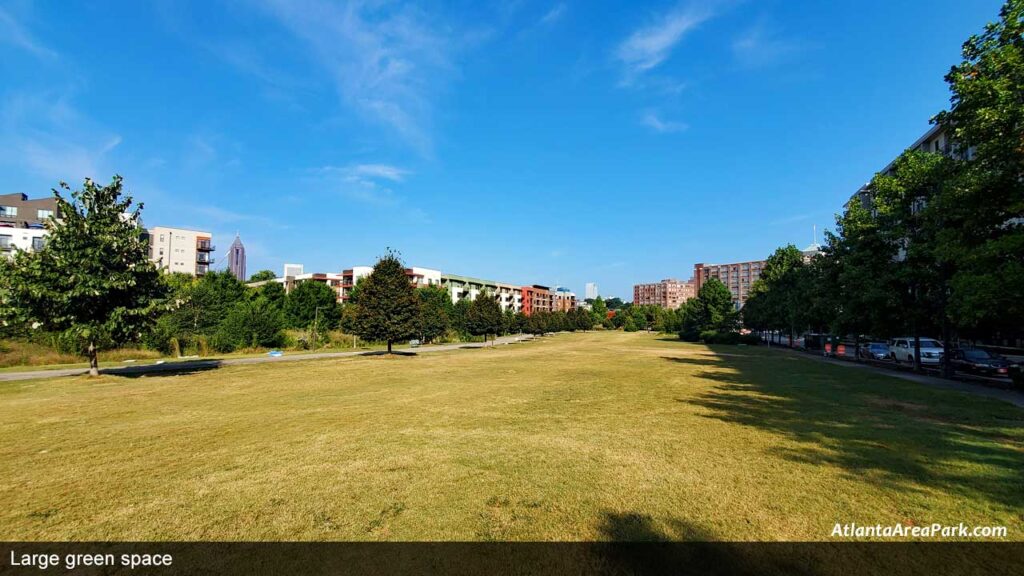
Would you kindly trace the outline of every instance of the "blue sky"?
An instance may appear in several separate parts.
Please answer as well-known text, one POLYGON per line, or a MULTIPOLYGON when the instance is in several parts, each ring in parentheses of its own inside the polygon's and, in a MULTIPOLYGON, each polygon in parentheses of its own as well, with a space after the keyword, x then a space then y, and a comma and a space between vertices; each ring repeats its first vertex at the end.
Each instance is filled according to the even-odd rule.
POLYGON ((694 263, 760 259, 780 244, 809 245, 813 226, 826 227, 851 193, 928 128, 928 118, 949 103, 943 75, 958 58, 961 43, 999 13, 995 0, 663 2, 549 1, 391 3, 279 0, 187 2, 0 2, 0 191, 45 196, 57 182, 124 175, 127 188, 145 204, 145 223, 212 230, 221 249, 239 232, 249 251, 249 271, 299 261, 317 272, 370 263, 388 247, 399 249, 407 263, 508 282, 562 284, 582 293, 584 282, 597 281, 603 294, 630 297, 632 283, 670 277, 689 278, 694 263))

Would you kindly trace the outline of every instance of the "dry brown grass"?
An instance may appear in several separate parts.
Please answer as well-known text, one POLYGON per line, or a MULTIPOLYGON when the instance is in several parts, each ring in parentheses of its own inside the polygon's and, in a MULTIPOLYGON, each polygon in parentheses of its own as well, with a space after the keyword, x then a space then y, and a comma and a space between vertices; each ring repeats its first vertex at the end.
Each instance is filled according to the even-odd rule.
POLYGON ((1024 414, 1010 405, 753 348, 708 348, 641 334, 604 332, 551 337, 534 343, 389 359, 363 358, 242 366, 175 376, 75 378, 2 383, 0 391, 0 539, 67 540, 569 540, 620 539, 828 540, 835 522, 1000 524, 1010 526, 1010 538, 1021 539, 1024 414), (924 406, 910 413, 902 406, 924 406))

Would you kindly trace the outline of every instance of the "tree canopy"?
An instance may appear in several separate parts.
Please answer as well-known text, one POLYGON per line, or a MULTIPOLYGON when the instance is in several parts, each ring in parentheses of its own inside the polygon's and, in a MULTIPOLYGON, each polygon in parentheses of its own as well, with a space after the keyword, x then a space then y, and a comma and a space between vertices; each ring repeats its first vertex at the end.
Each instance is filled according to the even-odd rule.
POLYGON ((419 304, 415 291, 405 271, 405 267, 396 253, 389 251, 386 255, 380 258, 361 285, 357 313, 356 331, 359 336, 367 340, 386 342, 388 353, 392 353, 392 346, 394 342, 415 337, 418 328, 419 304))
POLYGON ((98 352, 101 348, 138 340, 152 324, 161 306, 165 291, 154 263, 149 260, 148 248, 140 222, 142 204, 133 207, 132 197, 123 195, 121 176, 115 176, 109 185, 101 186, 86 178, 81 189, 73 191, 65 182, 59 188, 71 194, 68 199, 58 190, 53 190, 61 219, 48 219, 46 224, 49 234, 44 248, 34 252, 17 252, 12 264, 1 269, 4 277, 0 281, 4 320, 8 322, 35 324, 47 330, 60 331, 79 344, 81 351, 89 358, 90 374, 98 374, 98 352))

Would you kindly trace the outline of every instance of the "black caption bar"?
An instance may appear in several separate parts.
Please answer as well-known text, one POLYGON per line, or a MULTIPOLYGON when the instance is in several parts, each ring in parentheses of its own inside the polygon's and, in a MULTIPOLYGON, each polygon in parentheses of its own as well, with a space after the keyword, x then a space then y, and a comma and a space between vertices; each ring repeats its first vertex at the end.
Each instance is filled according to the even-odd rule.
POLYGON ((527 543, 170 543, 166 542, 94 543, 4 543, 0 574, 195 575, 211 574, 282 575, 486 574, 491 575, 552 574, 726 574, 788 575, 873 574, 1024 574, 1024 543, 527 543))

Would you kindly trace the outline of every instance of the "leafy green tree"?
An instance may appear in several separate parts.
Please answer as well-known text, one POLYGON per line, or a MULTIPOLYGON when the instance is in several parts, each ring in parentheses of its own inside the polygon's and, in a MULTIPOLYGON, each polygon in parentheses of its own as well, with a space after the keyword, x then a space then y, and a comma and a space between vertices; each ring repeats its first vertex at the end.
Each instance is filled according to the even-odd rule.
POLYGON ((268 282, 252 291, 251 295, 253 298, 258 297, 266 298, 270 304, 283 311, 287 297, 284 285, 278 282, 268 282))
POLYGON ((648 327, 648 318, 642 306, 633 306, 630 310, 630 315, 637 330, 646 330, 648 327))
POLYGON ((942 189, 953 181, 954 161, 940 154, 909 150, 900 155, 886 174, 877 174, 870 184, 873 210, 889 252, 895 254, 893 265, 899 289, 896 294, 901 297, 900 316, 914 338, 914 365, 920 370, 920 334, 934 330, 944 324, 949 278, 951 274, 950 263, 937 252, 939 236, 942 228, 943 211, 937 209, 936 202, 942 195, 942 189))
POLYGON ((955 186, 947 186, 935 206, 935 212, 944 218, 944 225, 936 246, 941 261, 950 263, 949 319, 960 332, 973 337, 985 334, 1018 337, 1024 335, 1024 232, 1024 57, 1024 0, 1008 0, 1001 9, 999 20, 986 26, 982 33, 971 37, 963 44, 961 61, 945 77, 951 91, 951 108, 936 117, 960 153, 969 158, 959 167, 962 171, 955 186))
POLYGON ((503 334, 511 334, 516 332, 515 328, 516 326, 516 315, 510 307, 503 312, 503 334))
POLYGON ((608 307, 606 305, 604 300, 599 295, 593 302, 591 312, 596 322, 600 323, 604 322, 607 318, 608 307))
POLYGON ((419 319, 418 323, 420 340, 424 342, 431 342, 447 333, 451 326, 451 313, 453 307, 449 293, 446 289, 438 286, 425 286, 417 289, 416 291, 419 302, 419 319))
POLYGON ((469 310, 471 306, 471 300, 468 298, 463 298, 454 304, 452 311, 451 324, 452 328, 461 335, 465 335, 469 334, 467 319, 469 310))
POLYGON ((575 308, 569 312, 569 320, 574 330, 585 331, 591 330, 594 325, 594 316, 588 311, 581 308, 575 308))
POLYGON ((502 329, 503 323, 503 316, 500 306, 492 294, 482 291, 471 304, 466 316, 466 326, 470 334, 484 336, 485 343, 488 335, 499 333, 502 329))
POLYGON ((549 322, 550 313, 543 311, 537 311, 526 317, 525 330, 527 333, 535 335, 543 335, 550 331, 549 322))
POLYGON ((631 314, 629 315, 624 315, 625 319, 623 323, 623 330, 626 332, 635 332, 639 329, 636 323, 636 317, 631 314))
POLYGON ((154 264, 149 260, 147 244, 140 226, 141 204, 134 207, 131 196, 122 196, 122 178, 116 175, 108 186, 99 186, 87 178, 80 190, 72 191, 67 184, 61 183, 59 188, 70 193, 70 200, 57 190, 53 190, 61 220, 49 219, 46 224, 49 233, 45 247, 38 252, 16 252, 12 265, 0 268, 1 320, 11 324, 36 324, 43 329, 62 332, 64 338, 73 341, 89 361, 91 375, 98 375, 98 352, 102 348, 137 340, 150 328, 162 306, 165 287, 154 264))
POLYGON ((522 312, 517 312, 514 317, 514 322, 513 320, 511 331, 515 333, 527 333, 528 320, 528 316, 522 312))
POLYGON ((168 322, 175 336, 181 339, 192 339, 199 335, 212 335, 234 305, 246 297, 246 287, 233 275, 227 271, 210 272, 198 279, 193 279, 187 283, 181 283, 171 298, 171 309, 168 322))
POLYGON ((257 282, 270 281, 276 279, 276 275, 273 271, 264 269, 256 272, 250 277, 249 282, 257 282))
POLYGON ((312 327, 315 321, 318 330, 336 327, 340 318, 340 312, 337 302, 337 293, 325 283, 313 281, 298 282, 287 296, 284 305, 284 311, 287 322, 293 328, 306 329, 312 327))
POLYGON ((212 338, 213 347, 222 352, 229 352, 239 348, 254 347, 274 347, 282 345, 284 341, 283 329, 285 324, 284 316, 280 309, 265 298, 259 297, 252 300, 243 300, 236 303, 228 313, 212 338))
POLYGON ((412 338, 416 335, 419 313, 419 303, 414 289, 406 274, 405 267, 396 253, 389 251, 386 255, 379 259, 370 275, 365 278, 360 290, 357 323, 357 334, 365 340, 386 342, 388 354, 392 353, 393 342, 412 338))
POLYGON ((701 286, 696 298, 689 299, 684 306, 684 317, 680 334, 681 340, 694 341, 700 339, 700 334, 709 331, 722 334, 734 331, 738 325, 738 315, 732 300, 732 294, 724 284, 716 278, 711 278, 701 286))
POLYGON ((608 310, 618 310, 627 306, 622 299, 617 297, 613 297, 604 301, 608 310))

